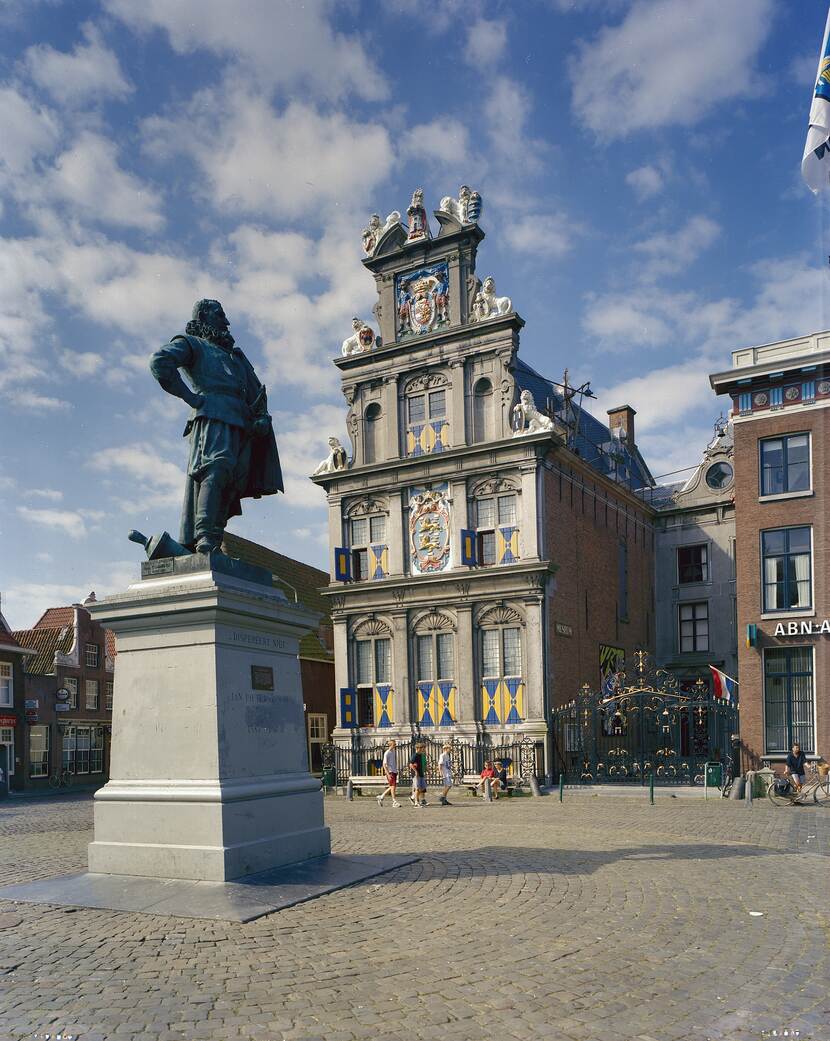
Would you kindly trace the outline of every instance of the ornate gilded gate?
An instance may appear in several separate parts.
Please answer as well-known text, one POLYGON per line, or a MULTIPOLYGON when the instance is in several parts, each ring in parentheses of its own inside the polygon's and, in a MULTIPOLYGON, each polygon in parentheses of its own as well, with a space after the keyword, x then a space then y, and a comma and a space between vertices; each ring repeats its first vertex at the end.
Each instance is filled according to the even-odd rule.
POLYGON ((636 651, 632 662, 610 676, 599 694, 585 684, 576 699, 554 711, 554 775, 564 774, 567 783, 647 783, 652 772, 657 784, 702 784, 706 761, 726 761, 732 735, 738 731, 738 706, 714 697, 704 679, 681 685, 675 675, 654 666, 647 652, 636 651))

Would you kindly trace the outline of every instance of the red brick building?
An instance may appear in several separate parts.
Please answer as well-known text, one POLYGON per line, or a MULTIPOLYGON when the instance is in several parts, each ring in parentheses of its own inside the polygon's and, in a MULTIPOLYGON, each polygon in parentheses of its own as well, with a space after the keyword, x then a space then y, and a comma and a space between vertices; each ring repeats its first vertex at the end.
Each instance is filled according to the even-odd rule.
POLYGON ((21 646, 12 634, 4 617, 0 612, 0 799, 12 788, 20 787, 23 759, 24 719, 18 696, 24 689, 24 661, 33 654, 21 646))
POLYGON ((793 741, 799 741, 810 757, 830 756, 830 599, 827 497, 830 492, 830 456, 826 447, 830 430, 830 333, 819 334, 733 351, 731 369, 709 377, 715 391, 732 399, 734 439, 740 701, 744 767, 760 765, 762 760, 780 765, 793 741))
POLYGON ((15 695, 18 724, 15 745, 16 768, 12 781, 12 789, 47 789, 61 778, 70 785, 99 786, 108 779, 115 649, 113 634, 93 621, 83 604, 48 609, 31 629, 13 632, 13 637, 19 646, 28 650, 24 674, 15 695))

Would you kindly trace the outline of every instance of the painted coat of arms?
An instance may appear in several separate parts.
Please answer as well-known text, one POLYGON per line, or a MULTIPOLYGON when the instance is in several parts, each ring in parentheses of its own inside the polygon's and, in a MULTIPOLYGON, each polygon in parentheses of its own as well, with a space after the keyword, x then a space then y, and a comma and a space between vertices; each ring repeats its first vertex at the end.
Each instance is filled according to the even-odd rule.
POLYGON ((414 493, 410 500, 409 532, 410 536, 411 565, 413 574, 428 574, 441 571, 449 565, 450 553, 450 512, 445 489, 433 489, 414 493))
POLYGON ((448 264, 443 262, 411 272, 397 276, 398 334, 402 337, 425 334, 449 322, 448 264))

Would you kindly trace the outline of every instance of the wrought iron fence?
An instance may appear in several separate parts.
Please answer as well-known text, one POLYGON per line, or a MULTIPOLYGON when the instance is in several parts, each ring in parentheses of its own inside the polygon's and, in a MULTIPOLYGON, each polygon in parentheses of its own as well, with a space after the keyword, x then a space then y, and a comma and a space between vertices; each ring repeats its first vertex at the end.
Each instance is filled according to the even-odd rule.
MULTIPOLYGON (((416 741, 423 741, 427 760, 426 777, 428 784, 441 784, 441 776, 437 762, 445 744, 450 744, 453 779, 457 784, 468 774, 479 774, 486 760, 505 763, 509 774, 529 785, 531 775, 541 776, 544 757, 544 744, 529 737, 507 742, 480 741, 470 742, 458 738, 440 739, 423 737, 397 740, 397 757, 402 780, 408 779, 406 767, 414 752, 416 741)), ((323 770, 334 770, 337 785, 345 784, 350 776, 369 776, 382 774, 382 758, 388 742, 353 734, 351 746, 328 744, 322 747, 323 770)))
POLYGON ((731 749, 731 738, 738 730, 738 706, 715 697, 701 678, 683 688, 673 674, 653 666, 646 652, 637 651, 632 662, 612 676, 601 693, 584 686, 578 698, 554 711, 554 774, 563 774, 567 783, 647 783, 653 773, 656 785, 703 784, 706 762, 724 762, 731 749))

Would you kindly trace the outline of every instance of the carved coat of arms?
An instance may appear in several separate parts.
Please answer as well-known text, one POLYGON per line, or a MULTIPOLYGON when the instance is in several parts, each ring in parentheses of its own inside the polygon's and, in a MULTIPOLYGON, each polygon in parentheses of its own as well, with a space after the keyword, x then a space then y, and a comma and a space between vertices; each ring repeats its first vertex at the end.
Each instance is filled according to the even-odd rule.
POLYGON ((398 329, 400 337, 418 335, 432 331, 449 321, 448 267, 446 263, 440 263, 398 276, 397 283, 397 298, 399 325, 398 329))
POLYGON ((411 498, 409 525, 412 570, 414 574, 427 574, 441 571, 449 564, 450 548, 450 517, 449 504, 443 491, 437 490, 428 490, 415 495, 411 498))

